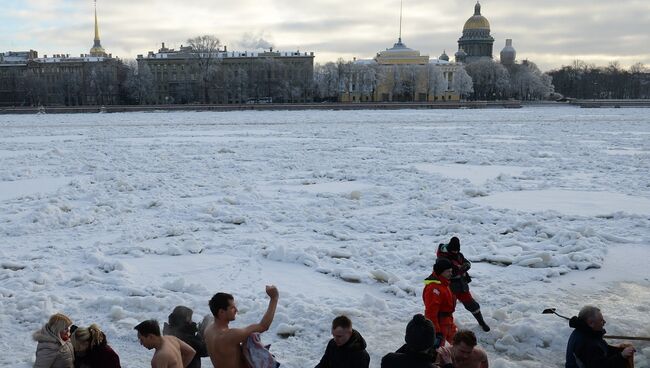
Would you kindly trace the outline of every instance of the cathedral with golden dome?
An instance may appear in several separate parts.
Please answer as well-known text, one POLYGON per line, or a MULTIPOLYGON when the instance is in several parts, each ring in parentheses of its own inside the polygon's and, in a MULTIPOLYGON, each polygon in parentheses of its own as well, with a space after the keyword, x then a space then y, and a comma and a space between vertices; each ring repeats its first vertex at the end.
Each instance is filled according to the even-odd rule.
POLYGON ((493 47, 494 39, 490 34, 490 23, 481 13, 481 4, 477 1, 474 10, 474 14, 464 24, 462 35, 458 41, 458 52, 455 54, 457 62, 471 63, 483 59, 493 59, 493 47))

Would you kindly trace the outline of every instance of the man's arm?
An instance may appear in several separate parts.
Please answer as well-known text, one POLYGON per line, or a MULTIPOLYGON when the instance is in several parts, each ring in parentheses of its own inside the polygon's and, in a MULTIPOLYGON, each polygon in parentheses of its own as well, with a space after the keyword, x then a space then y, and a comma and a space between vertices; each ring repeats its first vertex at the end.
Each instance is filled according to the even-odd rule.
POLYGON ((424 293, 425 317, 431 321, 434 325, 436 333, 441 331, 438 318, 438 314, 441 302, 439 292, 434 286, 430 288, 425 288, 424 293))
POLYGON ((597 346, 592 344, 588 346, 582 346, 576 349, 575 353, 577 358, 587 367, 602 368, 608 368, 624 366, 626 360, 620 353, 620 352, 609 356, 597 346))
POLYGON ((180 345, 180 351, 182 359, 183 367, 187 367, 191 362, 195 356, 196 352, 192 347, 183 341, 179 339, 178 340, 178 341, 180 345))
POLYGON ((315 368, 329 368, 330 364, 329 363, 329 359, 331 351, 330 350, 330 346, 333 342, 332 343, 331 339, 327 346, 325 352, 320 361, 316 366, 315 368))
POLYGON ((261 333, 266 331, 269 329, 274 317, 276 310, 279 297, 279 293, 276 287, 267 285, 266 287, 266 291, 270 298, 269 304, 266 312, 259 323, 250 325, 242 329, 230 329, 228 339, 232 341, 234 340, 238 343, 243 343, 252 333, 257 332, 261 333))
POLYGON ((33 368, 47 368, 51 367, 56 359, 58 354, 58 350, 54 349, 49 346, 46 346, 40 349, 37 348, 36 355, 36 359, 33 368))

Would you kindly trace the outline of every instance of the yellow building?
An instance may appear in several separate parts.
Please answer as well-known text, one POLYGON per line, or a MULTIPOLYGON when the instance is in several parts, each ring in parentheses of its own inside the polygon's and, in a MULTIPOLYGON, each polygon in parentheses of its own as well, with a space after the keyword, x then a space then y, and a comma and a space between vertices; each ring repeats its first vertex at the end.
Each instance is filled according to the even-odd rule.
POLYGON ((453 76, 459 65, 450 62, 448 57, 444 52, 439 59, 430 59, 428 55, 421 55, 420 51, 409 48, 402 42, 400 37, 393 47, 377 53, 375 58, 368 60, 356 60, 349 65, 349 69, 343 79, 340 94, 340 102, 423 102, 446 101, 457 101, 461 98, 452 88, 453 76))

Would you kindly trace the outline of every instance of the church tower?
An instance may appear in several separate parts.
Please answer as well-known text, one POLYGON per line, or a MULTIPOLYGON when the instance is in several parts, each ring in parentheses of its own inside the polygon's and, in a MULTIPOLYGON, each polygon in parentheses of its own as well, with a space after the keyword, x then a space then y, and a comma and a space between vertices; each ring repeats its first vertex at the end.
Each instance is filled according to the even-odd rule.
POLYGON ((459 51, 463 50, 466 54, 464 62, 469 63, 483 59, 492 59, 493 55, 493 47, 494 39, 490 34, 490 26, 489 22, 485 17, 481 15, 481 4, 477 1, 474 11, 474 15, 467 20, 463 28, 462 36, 458 41, 459 51))
POLYGON ((94 23, 95 27, 94 29, 95 33, 93 46, 90 50, 90 55, 98 57, 106 57, 107 55, 104 49, 101 45, 99 34, 99 30, 97 16, 97 4, 96 0, 94 2, 94 23))

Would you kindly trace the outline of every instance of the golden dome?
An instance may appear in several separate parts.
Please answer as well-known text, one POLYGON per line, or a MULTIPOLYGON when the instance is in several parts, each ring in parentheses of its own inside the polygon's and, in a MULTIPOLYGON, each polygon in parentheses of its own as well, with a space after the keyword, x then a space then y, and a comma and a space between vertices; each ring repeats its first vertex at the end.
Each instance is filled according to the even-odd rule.
POLYGON ((490 30, 490 25, 488 20, 480 14, 481 7, 479 2, 475 6, 475 10, 474 15, 467 20, 463 28, 463 31, 470 30, 490 30))

